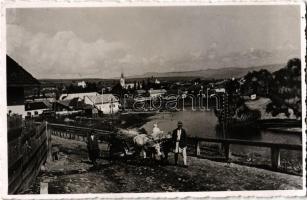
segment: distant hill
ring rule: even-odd
[[[116,81],[118,81],[118,79],[107,79],[89,78],[79,78],[77,79],[39,79],[40,83],[46,87],[53,87],[57,85],[63,85],[61,84],[68,86],[73,83],[76,83],[80,81],[84,81],[94,83],[92,82],[98,83],[100,82],[104,84],[108,84],[112,83]]]
[[[125,78],[130,80],[137,79],[141,79],[149,77],[156,77],[167,80],[188,79],[198,78],[207,79],[221,79],[235,77],[241,77],[245,76],[248,72],[253,71],[257,71],[261,69],[266,69],[270,72],[274,72],[284,67],[284,64],[276,64],[272,65],[259,66],[244,68],[236,67],[232,67],[216,69],[211,69],[199,70],[189,71],[169,72],[165,72],[161,73],[157,72],[149,72],[141,75],[129,76]],[[118,81],[119,77],[118,78],[114,77],[114,78],[105,79],[101,78],[102,79],[96,78],[89,78],[67,79],[40,79],[41,85],[47,85],[62,84],[67,85],[78,82],[83,80],[89,82],[93,82],[111,83],[115,81]]]
[[[198,70],[192,71],[170,72],[158,73],[160,72],[149,72],[142,75],[131,76],[126,78],[134,78],[155,77],[195,77],[207,79],[221,79],[235,77],[241,77],[245,76],[248,72],[255,71],[257,71],[261,69],[265,69],[269,71],[270,72],[274,72],[280,69],[285,65],[282,64],[273,64],[275,65],[258,66],[246,68],[232,67],[228,68],[212,69]]]

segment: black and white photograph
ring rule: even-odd
[[[7,172],[2,172],[7,178],[6,190],[9,195],[86,194],[127,194],[158,193],[162,195],[192,192],[207,194],[214,192],[236,193],[255,192],[259,195],[269,192],[276,196],[288,191],[291,196],[306,190],[305,181],[305,105],[304,48],[304,14],[301,4],[290,4],[176,5],[145,6],[11,7],[5,8],[6,72],[6,99],[6,115],[7,133],[1,134],[7,137]]]

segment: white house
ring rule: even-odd
[[[113,114],[118,112],[120,106],[119,99],[117,98],[112,94],[101,94],[103,95],[99,95],[85,96],[84,103],[87,104],[94,106],[96,108],[104,114]]]
[[[127,88],[134,89],[135,88],[135,84],[133,83],[126,83],[125,85],[125,89],[129,89]]]
[[[160,81],[157,79],[155,79],[155,84],[160,84]]]
[[[148,89],[149,96],[153,98],[160,97],[164,95],[164,93],[165,95],[167,91],[164,89],[159,89],[153,90],[155,89],[150,89],[149,91]]]
[[[225,93],[226,92],[225,88],[216,88],[214,89],[216,93]]]
[[[80,87],[85,88],[87,84],[86,83],[85,81],[81,81],[77,83],[77,86]]]
[[[76,93],[66,94],[62,94],[59,99],[60,100],[70,100],[75,98],[79,98],[80,100],[84,100],[86,96],[96,96],[100,95],[99,93],[95,92],[90,92],[86,93]]]

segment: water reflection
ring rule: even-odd
[[[247,140],[282,143],[291,144],[301,144],[301,135],[297,134],[289,133],[278,133],[265,130],[261,130],[257,127],[249,125],[244,127],[233,128],[233,129],[227,127],[227,131],[224,133],[221,128],[221,125],[218,124],[218,120],[214,113],[210,111],[198,111],[187,110],[183,111],[169,113],[159,113],[149,118],[149,121],[142,126],[146,131],[150,133],[152,129],[154,123],[158,123],[159,128],[165,132],[170,132],[177,127],[177,121],[179,120],[183,122],[183,126],[186,130],[188,135],[193,137],[220,138],[225,138]]]
[[[230,128],[229,127],[224,130],[223,129],[223,125],[221,124],[216,124],[215,127],[216,137],[219,138],[231,139],[250,140],[254,140],[261,141],[262,139],[261,129],[257,126],[248,126],[233,128],[234,127]]]

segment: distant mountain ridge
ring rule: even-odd
[[[236,77],[236,78],[245,76],[248,72],[257,71],[262,70],[260,69],[265,69],[272,73],[284,67],[286,64],[271,64],[273,65],[268,65],[249,67],[245,68],[239,67],[231,67],[216,69],[193,70],[189,71],[167,72],[148,72],[144,74],[140,75],[127,76],[126,79],[138,79],[150,77],[165,78],[187,77],[191,78],[196,77],[194,78],[213,79],[222,79]],[[47,83],[55,81],[59,83],[64,83],[76,81],[83,81],[81,80],[89,81],[93,81],[95,82],[104,80],[105,81],[111,81],[118,80],[120,77],[115,77],[113,78],[79,78],[73,79],[75,78],[69,79],[39,79],[42,83],[47,82]]]
[[[257,66],[245,68],[235,67],[226,68],[197,70],[190,71],[168,72],[148,72],[142,75],[129,76],[126,78],[135,78],[156,77],[194,77],[198,78],[215,79],[221,79],[234,77],[236,78],[245,76],[248,72],[262,70],[260,69],[265,69],[269,71],[269,72],[273,72],[278,70],[285,66],[283,65],[285,64],[271,64],[273,65]]]

